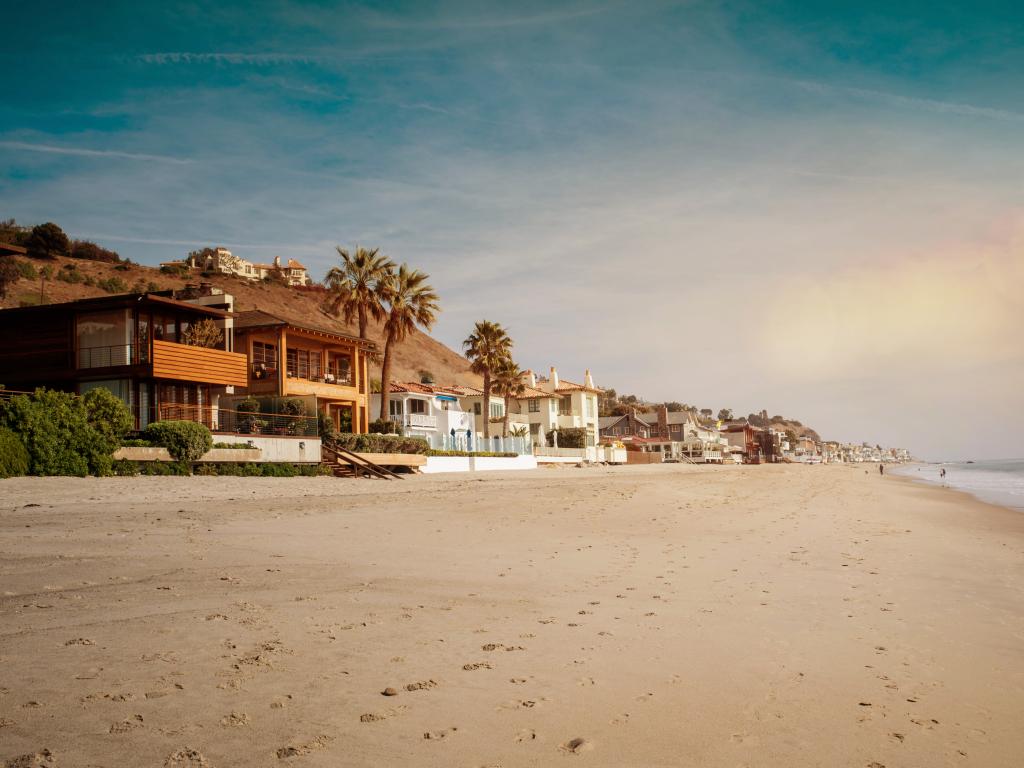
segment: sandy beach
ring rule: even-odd
[[[26,478],[0,481],[0,760],[8,765],[83,766],[549,766],[1020,766],[1024,749],[1024,516],[953,493],[850,467],[777,466],[714,468],[668,465],[409,478],[400,482],[237,478]]]

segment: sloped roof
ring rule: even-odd
[[[600,394],[604,392],[604,390],[594,387],[589,387],[585,385],[562,379],[559,380],[559,385],[555,390],[556,393],[566,393],[578,391],[582,391]]]
[[[234,325],[236,330],[276,327],[288,327],[298,330],[322,334],[357,344],[366,348],[375,349],[375,344],[371,341],[359,338],[335,329],[312,325],[308,323],[287,318],[261,310],[248,310],[237,313]]]
[[[408,393],[428,395],[459,395],[452,388],[442,387],[416,382],[390,382],[390,393]]]

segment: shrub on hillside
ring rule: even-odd
[[[131,415],[126,406],[106,390],[94,390],[81,397],[71,393],[40,389],[30,395],[17,395],[0,406],[0,423],[18,434],[29,453],[29,473],[36,475],[101,475],[110,474],[113,454],[131,423]]]
[[[97,286],[106,292],[111,294],[126,293],[129,291],[129,287],[125,281],[119,277],[115,276],[97,281]]]
[[[30,280],[34,280],[38,278],[38,273],[34,266],[29,261],[17,260],[16,262],[20,278]]]
[[[151,423],[146,427],[145,436],[155,444],[166,448],[174,460],[186,464],[190,464],[196,461],[213,446],[212,434],[206,426],[197,422],[168,420]]]
[[[330,441],[342,448],[359,453],[387,453],[426,454],[429,450],[429,445],[425,439],[383,434],[363,434],[341,433],[333,437]]]
[[[78,269],[76,265],[72,264],[66,264],[61,270],[56,273],[56,280],[74,284],[80,283],[85,280],[85,276]]]
[[[102,262],[109,263],[116,263],[121,260],[117,252],[104,248],[93,242],[86,240],[75,240],[71,242],[70,255],[72,258]]]
[[[29,468],[29,455],[25,446],[17,434],[6,428],[0,428],[0,478],[6,478],[27,475]]]

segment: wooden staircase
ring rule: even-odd
[[[330,467],[333,475],[339,477],[372,478],[387,480],[398,480],[403,479],[400,475],[383,466],[374,463],[359,455],[333,443],[323,441],[321,450],[324,457],[323,463]]]

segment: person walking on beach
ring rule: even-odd
[[[884,466],[883,464],[879,464],[879,473],[884,476]]]
[[[940,472],[940,478],[944,480],[944,479],[946,475],[946,469],[941,467]]]

